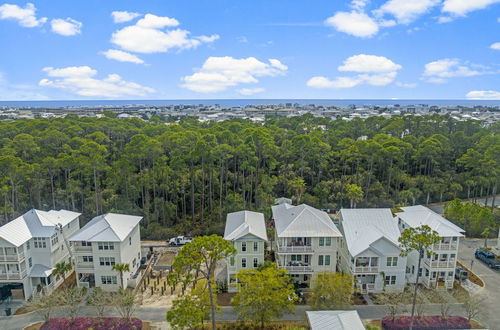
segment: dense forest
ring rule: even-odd
[[[43,209],[67,209],[81,212],[86,220],[97,214],[111,211],[143,215],[144,236],[158,239],[181,233],[222,233],[226,213],[243,209],[260,210],[269,214],[269,207],[276,197],[286,196],[319,208],[337,209],[341,207],[389,207],[495,194],[500,174],[500,123],[489,125],[475,120],[457,121],[446,115],[375,117],[348,121],[316,118],[311,115],[289,118],[270,118],[262,123],[240,120],[201,123],[194,118],[186,118],[176,122],[166,122],[155,116],[148,120],[134,119],[119,120],[112,112],[101,118],[79,117],[70,115],[63,119],[43,119],[0,121],[0,217],[3,224],[33,207]]]

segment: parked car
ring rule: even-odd
[[[184,245],[193,241],[192,237],[184,236],[176,236],[178,237],[171,238],[169,241],[169,245],[172,246],[177,246]]]
[[[457,267],[455,273],[455,279],[460,280],[458,281],[463,281],[467,279],[468,277],[468,272],[462,267]]]
[[[475,253],[475,257],[483,262],[489,267],[493,269],[500,269],[500,260],[497,259],[495,254],[491,252],[483,250],[476,250]]]

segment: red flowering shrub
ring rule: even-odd
[[[471,327],[470,323],[467,318],[459,316],[449,316],[445,317],[437,315],[432,316],[427,316],[419,317],[415,316],[413,326],[413,330],[422,330],[445,329],[470,329]],[[395,317],[387,316],[382,319],[382,328],[388,330],[408,329],[411,318],[410,316],[397,316]]]
[[[90,329],[97,330],[138,330],[142,328],[142,321],[135,318],[129,320],[115,317],[98,318],[88,317],[78,317],[74,319],[68,318],[53,318],[43,324],[40,329],[43,330],[65,330],[69,329],[74,330],[86,330]]]

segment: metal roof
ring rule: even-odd
[[[402,211],[395,214],[408,225],[414,228],[426,225],[437,232],[442,237],[463,237],[464,230],[430,209],[421,205],[416,205],[418,206],[401,207]]]
[[[88,223],[69,238],[70,241],[108,242],[121,242],[126,238],[142,219],[142,217],[138,216],[127,215],[111,213],[101,215],[94,218]]]
[[[224,239],[233,241],[245,236],[251,234],[267,242],[267,233],[265,224],[264,215],[261,213],[249,211],[238,211],[240,212],[228,213],[227,216],[226,224],[225,228]]]
[[[54,268],[51,268],[44,265],[38,264],[33,265],[33,266],[29,275],[29,277],[46,277],[50,276]]]
[[[340,209],[342,220],[342,226],[346,243],[351,256],[356,256],[370,247],[370,245],[382,238],[384,238],[395,245],[399,246],[398,240],[400,236],[400,233],[397,222],[393,217],[391,210],[388,208],[371,208],[366,209]]]
[[[31,209],[30,211],[0,227],[0,236],[1,238],[18,247],[34,237],[51,237],[54,233],[56,227],[60,224],[64,226],[79,217],[82,214],[66,210],[52,210],[48,212],[34,209]]]
[[[305,204],[294,206],[287,203],[276,205],[271,207],[278,237],[341,237],[342,235],[338,229],[334,224],[326,212],[314,208]]]
[[[357,312],[357,311],[340,311],[308,311],[306,312],[311,330],[364,330],[365,328]]]

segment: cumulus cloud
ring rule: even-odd
[[[47,21],[47,17],[36,18],[36,9],[33,3],[27,3],[23,8],[17,5],[11,4],[4,4],[0,6],[0,19],[5,19],[16,20],[20,26],[27,27],[35,27],[39,26],[43,24]]]
[[[500,3],[500,0],[445,0],[443,4],[442,11],[449,14],[456,16],[466,16],[470,12],[483,9],[491,5],[496,3]]]
[[[248,83],[257,83],[259,77],[271,76],[275,76],[284,74],[288,68],[277,59],[270,59],[268,63],[262,62],[253,57],[239,59],[227,56],[223,57],[209,57],[204,63],[201,68],[191,75],[183,77],[181,87],[197,92],[206,93],[212,93],[226,90],[231,87]]]
[[[500,42],[495,42],[497,43],[494,43],[491,45],[490,46],[491,49],[496,50],[500,50]]]
[[[482,69],[480,70],[474,69],[472,65],[464,63],[457,59],[443,59],[431,62],[430,62],[425,65],[425,69],[423,75],[428,82],[437,83],[442,83],[446,82],[448,78],[461,77],[468,77],[486,74],[491,73]]]
[[[139,53],[150,53],[167,52],[173,49],[181,50],[186,49],[195,48],[204,43],[210,43],[218,39],[219,35],[205,36],[204,35],[191,37],[189,31],[183,29],[163,30],[165,28],[177,27],[180,23],[174,18],[157,16],[152,14],[147,14],[135,24],[125,27],[112,34],[111,42],[124,50]]]
[[[416,83],[410,83],[396,82],[396,84],[398,87],[409,88],[414,88],[418,86],[418,84]]]
[[[111,59],[122,62],[127,62],[139,64],[143,64],[145,62],[144,61],[135,55],[129,53],[124,51],[114,49],[110,49],[104,52],[103,53],[103,54],[106,58]]]
[[[259,93],[261,93],[265,91],[265,89],[263,88],[240,88],[242,89],[238,89],[237,91],[239,94],[247,96],[252,95]]]
[[[332,16],[326,19],[325,24],[334,28],[339,31],[358,37],[367,38],[371,37],[377,34],[379,30],[378,24],[370,17],[364,13],[360,12],[353,11],[351,12],[337,12]]]
[[[68,18],[64,19],[52,19],[51,22],[51,29],[54,33],[65,36],[73,36],[81,33],[81,28],[83,24],[82,23],[71,18]]]
[[[121,11],[113,11],[111,14],[111,15],[113,19],[114,23],[122,23],[130,21],[139,16],[140,16],[140,14],[135,12]]]
[[[156,91],[149,87],[142,86],[136,83],[123,80],[118,74],[111,74],[103,79],[98,79],[94,77],[97,73],[97,71],[88,66],[79,66],[77,67],[70,67],[60,68],[46,67],[43,70],[50,79],[45,78],[39,81],[39,86],[55,88],[65,90],[80,96],[91,97],[118,98],[127,96],[145,96]]]
[[[488,91],[470,91],[470,92],[466,94],[467,99],[484,100],[500,100],[500,91],[486,90]]]
[[[402,67],[401,65],[395,63],[386,57],[373,55],[359,54],[350,57],[343,61],[343,65],[339,66],[338,70],[342,72],[352,72],[357,73],[357,75],[351,76],[342,76],[332,79],[322,76],[316,76],[309,79],[306,84],[308,87],[325,89],[323,88],[351,88],[361,84],[366,84],[374,86],[384,86],[390,84],[395,80],[397,73]]]
[[[426,13],[431,9],[439,4],[441,0],[390,0],[385,3],[378,9],[374,11],[375,15],[381,17],[386,14],[391,15],[396,18],[397,22],[401,24],[408,24],[412,22],[420,16]]]

